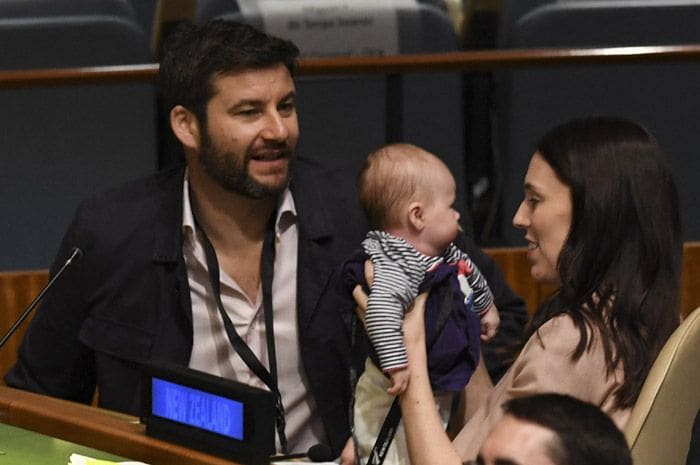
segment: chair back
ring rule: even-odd
[[[522,184],[535,143],[550,128],[573,118],[595,115],[612,115],[627,118],[641,124],[654,135],[665,152],[679,192],[684,241],[700,241],[700,198],[697,194],[697,186],[700,181],[700,161],[696,148],[700,143],[697,118],[700,101],[700,62],[699,61],[653,62],[597,65],[544,66],[509,70],[496,73],[495,112],[496,135],[494,153],[503,188],[500,221],[503,238],[510,245],[524,245],[523,233],[512,227],[512,217],[523,198]],[[554,1],[534,9],[512,24],[502,42],[501,47],[524,48],[572,48],[686,44],[700,42],[700,2],[684,0],[616,0],[574,1]]]
[[[156,94],[152,82],[116,82],[101,84],[76,84],[61,86],[3,87],[0,92],[3,110],[0,116],[2,181],[0,185],[0,210],[6,220],[0,226],[0,270],[41,269],[48,268],[79,201],[93,193],[154,171],[157,163],[156,118]],[[112,66],[147,63],[151,61],[149,41],[139,26],[127,0],[1,0],[0,8],[0,71],[54,68]]]
[[[643,386],[639,397],[632,411],[630,419],[625,429],[625,435],[632,452],[634,465],[685,465],[690,442],[693,422],[700,405],[700,307],[689,315],[670,337],[656,359]]]

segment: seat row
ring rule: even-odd
[[[700,240],[700,198],[697,194],[700,160],[694,153],[700,142],[696,108],[700,107],[700,62],[521,68],[495,74],[494,103],[488,106],[493,131],[482,130],[465,117],[464,81],[461,73],[415,73],[396,75],[301,76],[298,81],[301,134],[300,153],[343,173],[351,189],[359,164],[369,151],[389,141],[406,140],[441,155],[455,175],[458,185],[458,206],[467,222],[471,216],[471,162],[468,143],[482,140],[493,146],[492,161],[497,178],[493,216],[501,243],[520,246],[522,236],[509,225],[520,198],[522,180],[534,141],[552,125],[579,115],[608,113],[629,117],[646,125],[666,149],[679,187],[686,240]],[[5,111],[1,114],[3,179],[0,210],[8,219],[0,228],[3,245],[0,255],[0,269],[26,269],[47,267],[78,201],[91,193],[157,169],[173,161],[159,144],[159,116],[156,91],[152,83],[129,83],[10,89],[0,89]],[[153,61],[149,26],[155,13],[156,0],[6,0],[0,3],[0,70],[130,64]],[[504,0],[498,48],[581,47],[700,43],[700,2],[684,0],[606,0],[584,1]],[[455,51],[459,48],[454,27],[440,1],[400,0],[396,9],[377,17],[351,11],[343,24],[379,24],[392,34],[390,53]],[[196,3],[195,21],[204,21],[216,17],[246,21],[267,29],[289,16],[260,11],[266,0],[201,0]],[[468,93],[491,92],[491,88],[465,88]],[[309,27],[322,24],[309,17]]]
[[[110,187],[173,162],[172,155],[159,153],[159,118],[156,91],[151,83],[124,84],[65,86],[46,88],[0,89],[5,109],[0,119],[4,132],[1,156],[7,181],[2,183],[0,211],[11,220],[0,226],[0,236],[3,240],[0,269],[47,268],[79,200],[95,191]],[[300,77],[297,88],[302,139],[299,152],[343,173],[351,189],[362,158],[388,140],[407,140],[442,155],[458,177],[461,209],[466,210],[463,157],[463,122],[457,118],[439,122],[435,114],[459,115],[461,111],[461,82],[458,75],[443,74],[385,78],[381,76],[348,76]],[[153,61],[146,14],[154,14],[155,2],[119,0],[10,0],[0,3],[0,70],[119,65]],[[378,9],[372,12],[348,9],[338,21],[346,30],[342,31],[375,34],[374,47],[383,47],[382,26],[392,30],[395,48],[387,53],[457,50],[457,38],[447,13],[430,2],[420,3],[403,1],[396,10]],[[196,21],[218,18],[246,21],[261,27],[275,20],[274,12],[263,18],[253,1],[198,1]],[[388,106],[395,112],[392,122],[386,118]],[[163,2],[163,7],[185,2]]]
[[[700,61],[556,67],[541,67],[496,73],[493,115],[497,133],[495,152],[499,156],[497,173],[502,173],[502,200],[499,206],[503,212],[514,212],[522,197],[521,180],[536,140],[556,123],[580,116],[594,114],[614,114],[638,121],[654,134],[666,152],[679,190],[685,241],[700,241],[700,158],[697,148],[700,144]],[[498,47],[502,49],[517,48],[574,48],[626,46],[700,44],[700,0],[503,0]],[[520,234],[509,227],[510,217],[503,213],[501,228],[504,239],[511,244],[522,244]]]

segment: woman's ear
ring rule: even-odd
[[[416,231],[419,232],[423,230],[425,226],[424,215],[424,205],[420,202],[411,202],[408,207],[408,225]]]
[[[170,125],[176,137],[182,144],[184,148],[195,152],[199,152],[201,139],[199,124],[195,115],[191,111],[180,105],[176,105],[170,112]]]

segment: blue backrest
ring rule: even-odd
[[[700,158],[697,148],[700,144],[700,62],[675,62],[589,66],[541,67],[500,73],[497,83],[496,118],[498,125],[498,148],[504,188],[501,209],[502,234],[510,244],[523,244],[523,233],[511,227],[511,220],[523,195],[522,183],[535,143],[550,127],[575,117],[603,114],[623,116],[641,123],[655,135],[665,150],[679,189],[685,240],[700,240],[700,190]],[[597,0],[592,1],[559,1],[536,8],[520,18],[504,43],[513,48],[543,47],[592,47],[700,43],[700,1],[609,1]]]
[[[5,219],[0,227],[0,270],[45,268],[49,266],[61,238],[79,201],[92,193],[154,170],[157,162],[155,92],[153,85],[146,83],[0,88],[3,111],[0,117],[0,155],[2,170],[0,213]],[[6,70],[131,64],[151,61],[148,39],[135,21],[131,7],[126,0],[4,0],[0,4],[0,70]]]

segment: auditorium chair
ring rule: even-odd
[[[510,245],[524,245],[522,234],[511,227],[511,219],[523,196],[522,182],[536,141],[551,127],[575,117],[606,114],[629,118],[643,125],[654,134],[665,151],[679,190],[685,241],[700,241],[700,198],[697,187],[700,183],[700,159],[697,148],[700,144],[700,123],[698,119],[700,104],[700,62],[694,61],[554,66],[542,66],[497,72],[494,116],[496,137],[494,150],[503,188],[500,212],[502,235]],[[680,0],[578,1],[553,1],[537,7],[510,24],[502,24],[501,48],[570,48],[686,44],[700,42],[700,3]]]
[[[3,104],[0,154],[3,168],[0,207],[4,220],[0,229],[0,270],[48,268],[79,201],[92,193],[154,170],[156,166],[155,91],[151,83],[131,83],[44,85],[0,87],[0,100]],[[136,21],[130,4],[125,0],[2,0],[0,5],[0,71],[138,64],[150,61],[149,41]]]
[[[634,465],[685,465],[689,447],[694,419],[700,407],[700,371],[697,364],[700,359],[700,307],[690,313],[665,344],[654,363],[645,381],[638,399],[634,406],[629,420],[624,432],[632,453]]]

